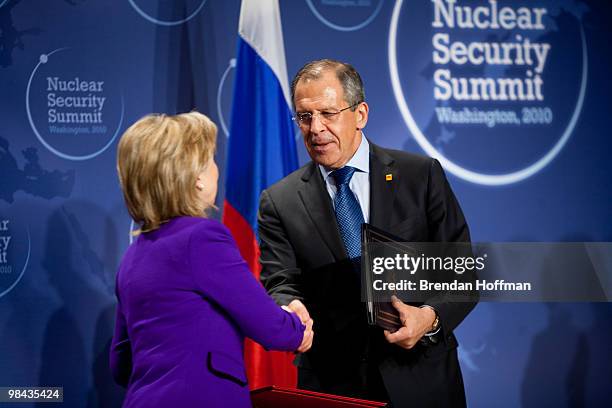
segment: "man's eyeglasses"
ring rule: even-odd
[[[342,109],[335,111],[323,111],[314,113],[310,112],[297,113],[291,118],[299,125],[309,125],[314,117],[318,115],[320,120],[322,124],[326,124],[332,121],[341,113],[349,109],[356,107],[360,102],[357,103]]]

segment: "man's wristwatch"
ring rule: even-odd
[[[439,316],[436,310],[436,309],[431,306],[427,305],[422,305],[421,308],[429,308],[433,310],[435,314],[435,318],[432,325],[431,329],[426,333],[425,332],[425,336],[429,337],[433,336],[439,332],[441,327],[440,326],[440,321]]]

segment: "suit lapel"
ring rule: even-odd
[[[298,191],[306,210],[312,222],[323,240],[338,261],[347,257],[346,251],[340,235],[331,201],[322,177],[315,163],[311,162],[310,166],[304,173],[302,177],[302,188]]]
[[[392,157],[379,147],[370,142],[371,149],[370,156],[370,224],[387,231],[390,227],[391,218],[396,192],[396,186],[399,180],[399,175],[394,165]]]

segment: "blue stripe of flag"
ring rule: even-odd
[[[291,111],[284,96],[279,80],[269,66],[246,41],[239,37],[238,42],[238,52],[227,157],[226,199],[244,218],[255,231],[259,196],[262,191],[294,170],[298,167],[294,128],[291,118]]]

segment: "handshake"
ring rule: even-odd
[[[415,346],[418,342],[427,332],[431,331],[436,319],[436,312],[430,307],[419,308],[405,304],[394,295],[392,298],[392,304],[399,313],[402,326],[398,331],[391,333],[385,329],[384,333],[386,340],[390,343],[405,349],[410,349]],[[288,305],[281,307],[288,312],[297,314],[301,321],[306,327],[301,345],[296,351],[300,353],[306,352],[311,348],[314,336],[313,325],[313,321],[304,305],[300,300],[295,299]]]
[[[313,321],[303,303],[299,299],[294,299],[289,305],[281,306],[284,310],[290,313],[295,313],[299,317],[301,321],[306,327],[304,331],[302,343],[296,351],[299,353],[303,353],[307,351],[311,348],[314,336],[313,325]]]

